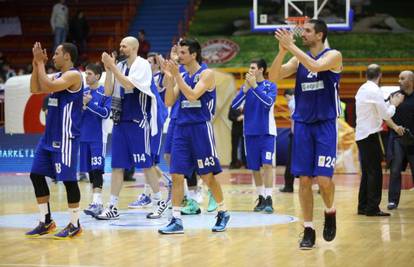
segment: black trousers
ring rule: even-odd
[[[239,161],[238,156],[238,149],[241,142],[241,159],[244,165],[245,163],[246,165],[246,160],[244,144],[244,140],[243,133],[241,132],[232,132],[231,135],[232,148],[231,151],[231,165],[235,165]]]
[[[379,133],[375,133],[368,136],[367,138],[357,141],[357,143],[359,150],[362,175],[359,189],[358,204],[358,212],[369,214],[373,214],[378,212],[382,194],[382,184],[383,178],[382,174],[381,163],[383,156],[383,151],[381,146]]]
[[[291,172],[291,156],[292,146],[293,134],[294,133],[290,132],[288,138],[288,146],[287,161],[284,176],[285,183],[285,187],[289,189],[293,189],[294,177]]]
[[[408,160],[412,173],[414,170],[414,151],[413,147],[409,146],[409,147],[401,145],[399,138],[394,138],[392,146],[393,152],[393,157],[391,161],[390,168],[390,180],[388,196],[388,203],[393,202],[398,206],[400,200],[401,188],[401,173],[405,168],[405,164]]]

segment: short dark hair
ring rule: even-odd
[[[378,78],[380,76],[381,72],[380,66],[376,64],[371,64],[373,65],[369,65],[367,68],[366,74],[367,80],[374,80]]]
[[[261,58],[262,59],[253,59],[251,62],[251,64],[256,64],[258,68],[258,69],[263,68],[263,74],[265,74],[267,69],[267,65],[265,60]]]
[[[312,19],[308,21],[308,23],[312,23],[314,26],[315,33],[319,33],[321,32],[323,33],[322,38],[322,42],[325,42],[326,39],[328,34],[328,29],[327,25],[323,20],[317,19]]]
[[[100,64],[89,63],[86,67],[85,69],[87,70],[91,70],[95,75],[99,75],[100,77],[102,74],[102,70],[103,72],[102,68]]]
[[[73,63],[76,63],[78,56],[78,50],[75,44],[65,42],[61,44],[63,52],[69,54]]]
[[[201,51],[201,46],[199,42],[195,39],[190,38],[186,38],[182,40],[179,43],[180,46],[187,46],[190,54],[196,53],[196,58],[197,62],[201,64],[202,60]]]
[[[139,32],[140,33],[144,35],[145,35],[145,30],[144,29],[140,29]]]
[[[292,95],[290,96],[294,95],[294,91],[291,89],[287,89],[285,90],[283,95],[285,96],[288,95]]]

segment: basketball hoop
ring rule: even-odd
[[[289,26],[290,30],[296,37],[300,37],[304,30],[304,25],[309,19],[309,17],[305,16],[301,17],[288,17],[286,18],[286,22]]]

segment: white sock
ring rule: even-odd
[[[116,196],[112,195],[110,197],[110,202],[109,204],[115,207],[119,206],[118,205],[118,199],[120,199]]]
[[[333,206],[330,208],[325,208],[326,213],[334,213],[336,210],[337,209]]]
[[[43,204],[38,204],[39,209],[40,213],[40,222],[45,223],[46,216],[49,212],[48,205],[48,203],[41,203]]]
[[[264,189],[265,193],[265,197],[272,196],[273,189],[271,186],[270,188],[266,188]]]
[[[100,193],[93,193],[93,203],[97,204],[101,204],[103,203],[102,198],[102,194]]]
[[[172,211],[172,213],[173,217],[177,218],[181,218],[181,207],[179,207],[173,206]]]
[[[313,229],[314,229],[313,222],[311,221],[309,222],[304,222],[304,227],[307,228],[305,227],[309,227]]]
[[[189,191],[186,179],[184,179],[184,194],[188,199],[189,197]]]
[[[144,194],[148,196],[150,193],[150,188],[148,184],[144,184],[144,190],[143,194]]]
[[[227,211],[226,207],[224,203],[224,201],[220,203],[218,203],[218,209],[216,210],[221,211]]]
[[[160,191],[156,193],[153,193],[151,198],[154,200],[158,201],[159,199],[160,201],[162,196]]]
[[[189,190],[188,193],[188,198],[190,198],[194,200],[198,199],[197,198],[197,190]]]
[[[77,208],[69,208],[70,218],[70,222],[76,227],[78,227],[78,223],[80,214],[80,209],[79,207]]]
[[[265,185],[260,185],[262,186],[256,186],[256,190],[258,195],[264,196],[265,191],[264,186]]]

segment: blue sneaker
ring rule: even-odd
[[[135,201],[129,204],[128,203],[128,208],[130,208],[134,209],[146,207],[150,205],[152,201],[149,195],[141,194]]]
[[[230,219],[230,215],[228,211],[219,211],[216,217],[217,219],[215,226],[212,229],[213,232],[222,232],[226,230],[226,227]]]
[[[82,233],[82,229],[78,222],[78,227],[76,227],[71,223],[69,223],[65,228],[58,233],[54,235],[54,238],[57,239],[65,239],[72,238],[78,236]]]
[[[84,209],[84,213],[93,217],[94,217],[102,213],[103,209],[103,204],[91,203],[87,209]]]
[[[166,226],[158,230],[159,233],[162,234],[183,234],[184,232],[182,221],[182,220],[178,218],[172,217],[172,218],[169,224]]]
[[[25,236],[28,237],[36,237],[50,233],[55,231],[56,227],[56,225],[54,221],[53,220],[48,224],[47,224],[43,222],[39,222],[39,224],[32,230],[28,232],[26,232]]]

